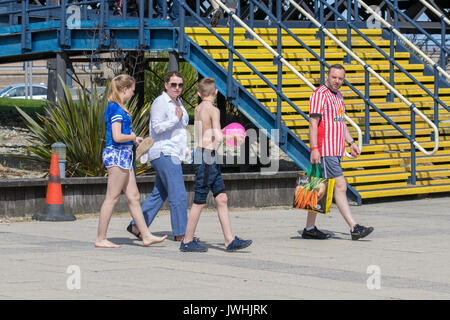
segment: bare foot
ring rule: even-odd
[[[149,246],[158,243],[163,242],[168,236],[166,235],[162,237],[157,237],[152,235],[147,238],[143,239],[143,242],[144,246]]]
[[[94,244],[95,247],[102,248],[120,248],[120,245],[117,245],[111,242],[106,239],[102,240],[96,240]]]

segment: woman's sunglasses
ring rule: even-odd
[[[181,83],[169,83],[170,87],[174,89],[178,86],[180,89],[184,87],[182,86],[185,84]]]

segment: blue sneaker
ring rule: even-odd
[[[180,246],[180,251],[185,252],[207,252],[208,250],[209,249],[203,246],[202,246],[194,239],[193,241],[186,243],[185,244],[182,240]]]
[[[238,250],[243,249],[251,245],[252,244],[252,240],[245,240],[241,239],[236,236],[235,235],[235,239],[227,246],[226,251],[231,252]]]

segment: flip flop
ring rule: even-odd
[[[142,240],[141,238],[141,234],[138,230],[138,233],[136,234],[132,232],[132,227],[133,227],[131,223],[130,223],[126,230],[136,237],[140,240]]]

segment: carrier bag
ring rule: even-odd
[[[320,164],[311,164],[306,175],[300,173],[297,179],[294,195],[293,207],[296,208],[318,213],[327,214],[330,209],[332,201],[335,179],[331,179],[323,178]]]

